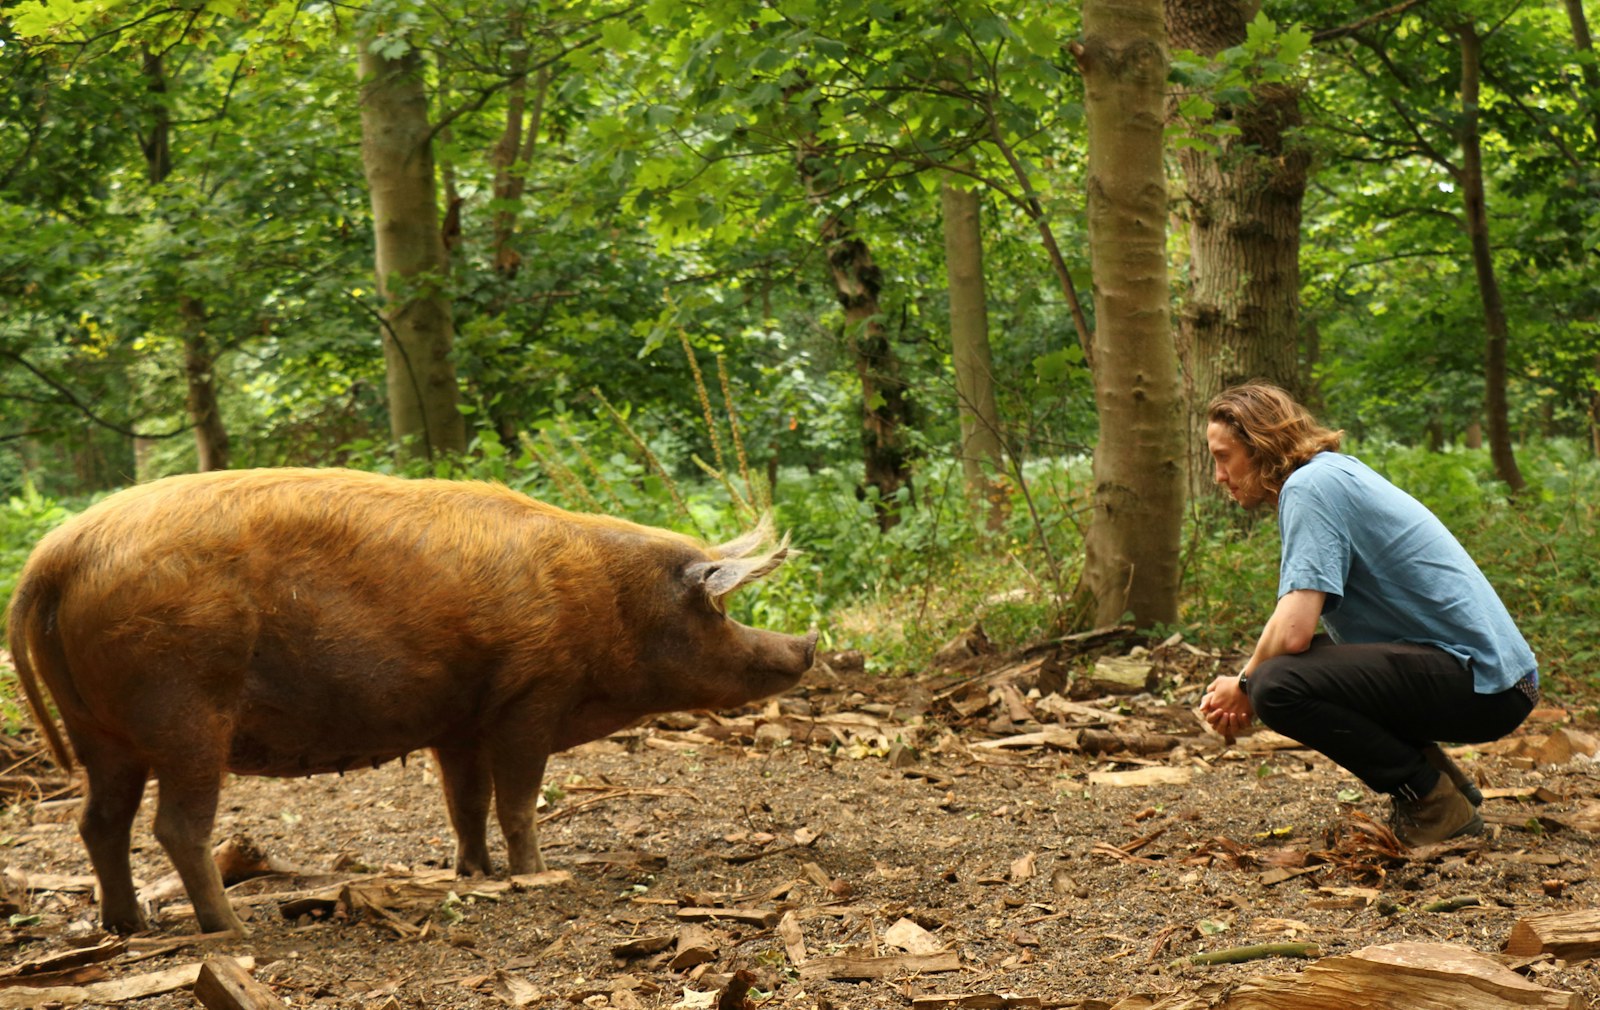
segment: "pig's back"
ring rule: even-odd
[[[292,774],[396,756],[477,724],[511,691],[526,685],[526,668],[507,681],[507,663],[546,646],[553,666],[563,662],[558,624],[582,586],[593,584],[597,541],[643,528],[613,520],[572,515],[491,484],[407,480],[351,471],[280,469],[189,475],[152,482],[109,497],[65,524],[42,542],[23,577],[50,586],[79,714],[108,727],[128,718],[130,690],[153,705],[215,710],[236,721],[233,770],[261,774]],[[584,608],[607,607],[611,602],[593,593]]]

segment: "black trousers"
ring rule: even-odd
[[[1480,743],[1502,738],[1520,725],[1532,710],[1533,700],[1515,687],[1495,694],[1476,694],[1471,673],[1452,655],[1434,647],[1400,643],[1337,645],[1325,636],[1318,636],[1306,652],[1276,657],[1261,664],[1249,677],[1248,696],[1259,720],[1271,729],[1319,751],[1361,779],[1371,790],[1393,793],[1405,787],[1424,795],[1438,777],[1420,751],[1429,742]]]

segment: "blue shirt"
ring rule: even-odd
[[[1426,507],[1350,455],[1323,451],[1289,475],[1279,496],[1279,512],[1282,540],[1279,597],[1300,588],[1327,593],[1321,621],[1335,643],[1407,642],[1435,646],[1453,655],[1472,672],[1477,693],[1497,693],[1536,671],[1536,659],[1498,595],[1458,541]]]

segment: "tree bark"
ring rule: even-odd
[[[1486,385],[1485,409],[1489,447],[1496,474],[1514,493],[1525,487],[1512,447],[1508,406],[1507,349],[1509,330],[1493,262],[1488,220],[1479,129],[1479,95],[1481,79],[1482,42],[1474,25],[1469,22],[1456,26],[1462,55],[1461,86],[1462,114],[1460,136],[1462,163],[1458,176],[1464,204],[1465,219],[1480,298],[1483,305],[1487,336],[1485,365]]]
[[[528,109],[527,48],[523,46],[512,53],[513,80],[508,89],[505,125],[491,155],[494,207],[491,226],[494,270],[505,280],[513,278],[520,269],[521,257],[514,244],[521,200],[525,189],[527,169],[541,128],[544,105],[550,82],[549,68],[539,70],[533,87],[532,108]],[[512,23],[513,38],[520,39],[523,33],[521,17],[514,17]]]
[[[1185,477],[1182,394],[1169,322],[1166,241],[1167,206],[1163,156],[1164,96],[1168,59],[1161,0],[1084,0],[1084,41],[1073,48],[1085,80],[1088,153],[1088,220],[1096,315],[1094,383],[1100,431],[1093,462],[1093,515],[1086,535],[1084,571],[1076,596],[1077,610],[1099,627],[1119,623],[1127,612],[1141,628],[1177,620],[1180,539]]]
[[[382,319],[391,433],[404,452],[432,458],[437,452],[465,451],[465,421],[457,408],[458,391],[451,351],[454,336],[450,300],[445,288],[449,265],[441,234],[426,94],[423,86],[421,53],[413,49],[393,60],[375,53],[364,43],[360,52],[362,156],[374,218],[377,287],[384,304]]]
[[[180,313],[185,325],[184,345],[187,386],[186,408],[194,428],[198,472],[228,469],[229,464],[230,439],[222,420],[215,380],[215,361],[205,329],[206,313],[202,304],[187,294],[180,297]]]
[[[834,289],[845,316],[844,337],[854,361],[861,387],[864,485],[877,491],[876,513],[880,531],[887,531],[899,523],[898,501],[901,488],[911,488],[910,460],[901,430],[910,423],[910,404],[897,357],[883,322],[879,300],[883,277],[867,246],[847,218],[837,211],[829,211],[820,229]],[[822,204],[815,182],[814,161],[822,155],[815,148],[804,143],[797,154],[797,165],[813,203]]]
[[[1213,121],[1231,124],[1239,133],[1215,138],[1216,152],[1189,147],[1176,152],[1186,192],[1174,203],[1187,231],[1189,256],[1186,292],[1175,328],[1187,404],[1188,488],[1193,497],[1216,492],[1204,436],[1206,407],[1217,392],[1243,381],[1263,378],[1305,402],[1299,332],[1301,210],[1310,161],[1308,148],[1291,140],[1301,121],[1298,90],[1286,84],[1257,86],[1247,102],[1217,106]],[[1251,10],[1228,0],[1165,0],[1166,23],[1171,45],[1209,58],[1245,41]],[[1169,99],[1168,119],[1176,118],[1178,102]]]
[[[941,192],[951,323],[952,356],[961,429],[960,457],[972,507],[986,514],[986,527],[992,531],[1002,526],[1006,513],[1004,449],[995,391],[988,324],[980,213],[982,200],[976,190],[962,188],[945,179]]]
[[[1565,5],[1574,39],[1575,47],[1580,53],[1593,54],[1593,43],[1585,12],[1581,0],[1565,0]],[[1595,145],[1600,146],[1600,103],[1595,102],[1600,93],[1600,68],[1592,60],[1584,63],[1582,72],[1593,117],[1590,124]]]
[[[198,472],[226,469],[229,464],[229,437],[222,420],[215,376],[215,356],[206,330],[207,314],[202,303],[190,294],[182,293],[178,299],[185,359],[186,410],[194,432]],[[161,55],[145,49],[141,66],[152,98],[149,131],[141,140],[149,182],[159,186],[170,177],[174,167],[171,152],[172,120],[166,97],[168,89]]]
[[[880,532],[899,524],[898,492],[911,484],[909,459],[903,444],[902,428],[908,420],[909,404],[897,357],[882,321],[879,297],[882,276],[866,244],[837,217],[831,217],[823,229],[828,246],[828,260],[838,299],[844,310],[846,343],[852,351],[861,388],[863,423],[864,483],[877,491],[877,515]]]

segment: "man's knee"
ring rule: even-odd
[[[1262,662],[1249,676],[1248,696],[1256,716],[1265,724],[1272,728],[1277,718],[1297,706],[1303,698],[1303,683],[1295,674],[1294,655],[1284,655]]]

